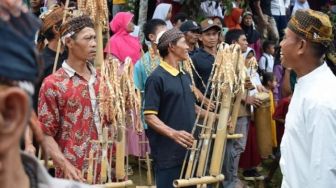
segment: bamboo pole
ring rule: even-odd
[[[95,30],[96,28],[96,32],[97,48],[95,60],[95,67],[100,67],[103,62],[104,62],[104,58],[103,43],[103,28],[102,30],[103,26],[102,23],[99,21],[98,21]]]
[[[107,170],[108,166],[107,155],[108,137],[108,128],[106,127],[104,128],[103,129],[103,136],[101,141],[102,147],[102,156],[100,177],[100,181],[101,183],[106,182],[107,178]]]
[[[148,151],[147,153],[146,151],[146,157],[147,173],[147,185],[151,185],[153,184],[152,175],[151,161],[149,155]]]
[[[92,149],[89,154],[89,161],[87,173],[87,182],[88,184],[92,184],[93,182],[93,170],[94,166],[93,168],[94,164],[93,166],[94,160],[94,152]]]
[[[173,182],[173,186],[176,187],[184,187],[198,185],[207,184],[211,184],[219,182],[224,180],[224,175],[222,174],[220,174],[216,176],[206,176],[199,178],[182,179],[176,180]]]
[[[125,126],[122,125],[117,127],[118,131],[118,138],[116,144],[116,170],[116,178],[117,180],[121,180],[125,179],[126,175],[125,170],[125,135]]]

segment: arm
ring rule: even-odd
[[[154,114],[149,114],[145,115],[145,120],[148,125],[155,131],[160,134],[173,140],[180,145],[186,148],[191,147],[193,143],[194,138],[193,137],[191,134],[185,131],[178,131],[174,129],[173,129],[165,124]]]
[[[263,22],[260,24],[267,25],[267,22],[265,18],[264,17],[260,4],[260,0],[257,0],[253,2],[253,5],[256,11],[257,15],[258,16],[260,21]]]
[[[336,170],[336,162],[335,158],[336,154],[336,149],[335,145],[336,141],[336,115],[335,102],[331,102],[331,104],[317,105],[312,106],[308,108],[308,112],[305,117],[307,120],[307,144],[310,149],[307,154],[310,155],[309,159],[311,160],[309,165],[307,168],[307,181],[308,188],[323,187],[336,187],[336,178],[335,174]]]

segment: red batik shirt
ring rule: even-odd
[[[99,77],[96,73],[94,68],[90,65],[89,67],[92,74],[89,82],[80,76],[67,64],[63,63],[62,67],[56,72],[48,77],[44,80],[39,93],[38,116],[42,129],[44,133],[53,137],[59,146],[66,159],[77,168],[80,170],[87,169],[89,161],[84,159],[88,157],[91,147],[90,140],[96,140],[98,137],[96,126],[99,125],[99,114],[96,96],[98,96],[99,82]],[[63,178],[64,175],[60,169],[56,167],[56,177]]]

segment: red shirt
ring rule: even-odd
[[[67,64],[63,63],[62,67],[56,72],[48,77],[44,80],[39,93],[38,116],[42,129],[44,133],[53,137],[59,146],[66,159],[77,168],[80,170],[87,169],[89,161],[84,159],[88,157],[91,148],[90,140],[96,140],[98,136],[96,125],[99,125],[99,119],[98,106],[96,102],[96,96],[98,96],[99,82],[99,77],[92,66],[89,66],[92,74],[89,82],[80,76]],[[63,177],[62,171],[56,167],[56,177]]]

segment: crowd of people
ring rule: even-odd
[[[226,188],[246,187],[241,178],[247,181],[263,181],[270,186],[275,171],[280,166],[283,177],[282,188],[317,187],[336,187],[336,148],[333,144],[336,140],[336,58],[334,47],[333,24],[327,14],[310,9],[308,0],[247,0],[233,0],[231,8],[222,11],[223,6],[214,1],[204,1],[200,6],[205,16],[200,22],[179,11],[179,1],[170,2],[158,1],[152,16],[143,26],[137,26],[133,13],[124,11],[125,1],[113,1],[112,19],[108,25],[113,34],[104,45],[105,58],[111,57],[123,65],[129,58],[132,63],[134,85],[141,95],[141,125],[145,129],[144,133],[138,133],[132,129],[127,130],[127,154],[137,156],[145,155],[139,139],[148,140],[148,146],[153,162],[156,186],[160,188],[173,187],[173,181],[179,178],[187,149],[193,145],[196,136],[191,134],[197,115],[204,116],[206,110],[200,107],[203,102],[208,109],[214,110],[214,106],[209,99],[210,93],[208,87],[219,46],[226,44],[239,46],[244,59],[246,76],[245,87],[234,133],[243,134],[243,138],[227,140],[222,170],[225,179],[220,185]],[[82,184],[51,178],[35,158],[37,145],[32,140],[37,140],[47,152],[55,165],[55,177],[86,183],[88,164],[86,159],[95,147],[89,140],[100,140],[101,133],[98,128],[103,120],[100,115],[98,102],[101,80],[100,70],[94,63],[97,52],[96,27],[90,15],[75,11],[76,3],[71,1],[71,15],[64,21],[64,15],[67,9],[62,1],[28,1],[29,8],[22,2],[18,3],[13,0],[0,0],[0,53],[1,57],[0,72],[0,184],[6,187],[38,187],[44,185],[59,187],[71,185],[86,186]],[[265,115],[267,131],[261,130],[255,114],[258,109],[265,108],[263,99],[257,96],[267,93],[269,105],[265,107],[269,113]],[[257,170],[263,160],[273,160],[268,173],[263,175]],[[19,151],[22,135],[24,135],[24,153]],[[145,40],[140,41],[141,31]],[[240,168],[243,176],[237,175]]]

